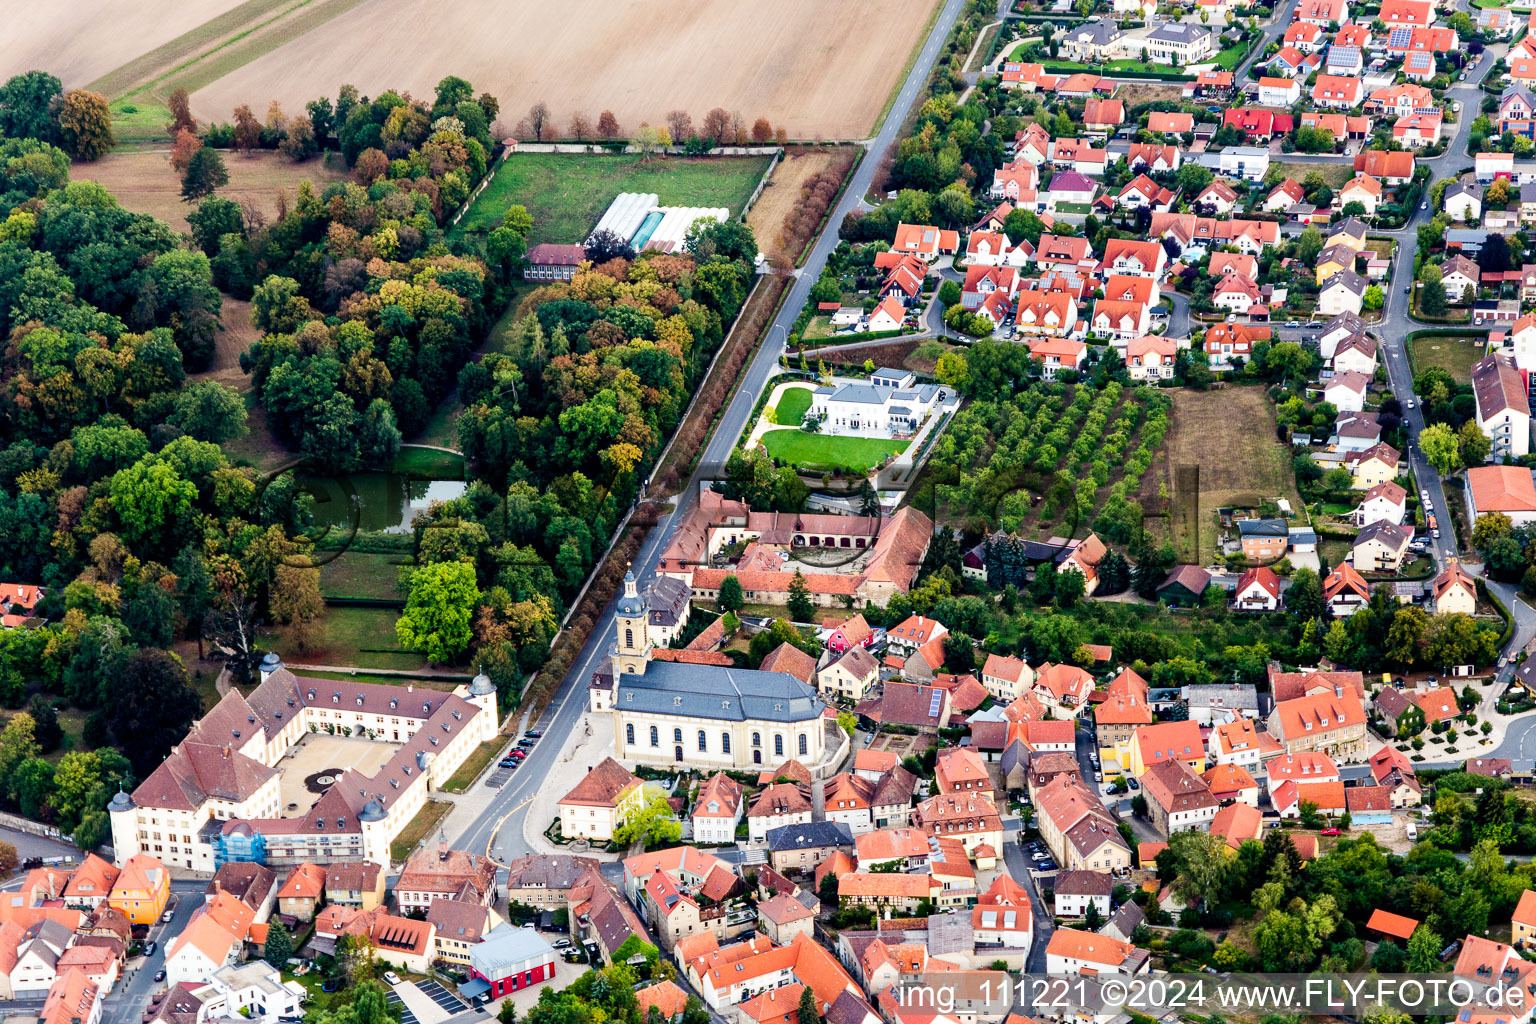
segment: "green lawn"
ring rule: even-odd
[[[463,480],[465,473],[465,461],[462,455],[429,448],[411,447],[407,446],[401,448],[394,462],[393,471],[400,474],[426,480]]]
[[[798,430],[784,429],[766,432],[762,439],[769,456],[807,470],[840,469],[857,473],[866,472],[890,454],[904,451],[909,442],[869,438],[827,436]]]
[[[656,193],[662,206],[725,207],[738,216],[769,164],[769,157],[658,157],[644,165],[639,155],[611,154],[513,154],[498,166],[490,183],[453,230],[451,237],[488,233],[499,223],[509,205],[522,203],[534,218],[528,244],[580,242],[593,228],[614,197],[623,192]]]
[[[1193,75],[1181,75],[1180,69],[1173,66],[1131,59],[1120,59],[1098,64],[1055,59],[1048,59],[1040,62],[1045,71],[1052,74],[1063,73],[1068,74],[1079,71],[1144,73],[1175,76],[1171,80],[1179,78],[1193,78]],[[1034,44],[1019,43],[1007,59],[1016,61],[1021,59],[1020,54]],[[1241,44],[1238,48],[1238,59],[1241,59],[1243,49]],[[1218,55],[1217,62],[1223,58]]]
[[[796,387],[786,389],[781,395],[776,410],[776,424],[783,426],[797,426],[801,424],[805,413],[811,405],[813,393],[812,388]]]
[[[277,651],[286,661],[401,670],[419,670],[427,665],[422,655],[401,649],[396,638],[395,624],[400,612],[393,608],[351,607],[330,606],[314,625],[312,638],[306,650],[301,651],[289,628],[277,627],[270,639],[271,649]]]
[[[1416,374],[1434,365],[1443,368],[1459,383],[1469,383],[1472,365],[1485,354],[1487,345],[1486,335],[1474,335],[1465,337],[1427,335],[1411,339],[1409,349],[1412,370]]]
[[[320,586],[322,595],[327,598],[349,598],[403,601],[405,596],[397,589],[398,570],[401,565],[412,563],[409,553],[379,553],[348,550],[320,567]]]

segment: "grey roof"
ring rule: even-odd
[[[1245,537],[1285,537],[1288,532],[1288,525],[1286,520],[1277,518],[1259,519],[1240,520],[1237,524],[1240,536]]]
[[[1361,529],[1358,533],[1353,546],[1358,547],[1373,539],[1378,540],[1389,548],[1400,551],[1408,544],[1412,536],[1412,530],[1405,526],[1400,526],[1385,520],[1378,520]]]
[[[928,918],[927,941],[929,954],[935,956],[957,952],[972,952],[975,945],[974,930],[970,913],[936,914]]]
[[[684,610],[688,605],[691,595],[691,588],[683,581],[673,576],[658,576],[651,586],[647,596],[650,624],[660,626],[675,626],[682,620]]]
[[[635,587],[636,581],[633,571],[627,571],[624,578],[625,594],[621,596],[616,606],[616,614],[621,616],[632,617],[643,615],[645,610],[645,599],[636,592],[634,596],[630,596],[627,592],[630,588]]]
[[[873,376],[892,377],[905,378],[913,375],[911,371],[903,369],[896,369],[885,367],[880,367],[875,370]]]
[[[504,924],[499,926],[484,936],[481,942],[472,946],[469,954],[476,971],[495,977],[491,972],[503,968],[514,967],[532,959],[552,953],[554,948],[534,929],[515,927]]]
[[[1478,248],[1485,242],[1490,233],[1488,229],[1458,228],[1448,228],[1445,233],[1445,240],[1447,244],[1473,245]]]
[[[1467,183],[1455,181],[1445,191],[1443,198],[1448,199],[1463,195],[1467,195],[1481,201],[1481,190]]]
[[[853,838],[849,827],[846,823],[831,821],[814,821],[789,825],[767,830],[766,839],[769,849],[776,852],[786,850],[831,847],[853,847]]]
[[[1327,321],[1320,333],[1324,338],[1340,330],[1347,334],[1361,333],[1368,329],[1368,325],[1359,315],[1347,311],[1336,315]]]
[[[752,719],[789,723],[812,721],[821,717],[823,705],[815,690],[789,674],[680,663],[647,662],[644,674],[622,673],[617,680],[616,704],[624,709],[660,714],[733,721]]]
[[[1128,942],[1136,927],[1144,922],[1145,914],[1135,902],[1127,901],[1100,930],[1101,934],[1109,935]]]
[[[1363,295],[1369,285],[1366,279],[1352,270],[1339,270],[1324,283],[1321,292],[1341,287],[1357,295]]]
[[[1079,26],[1068,35],[1070,39],[1077,42],[1089,42],[1101,45],[1107,44],[1123,35],[1115,23],[1101,19],[1097,19]]]
[[[1206,30],[1193,24],[1177,22],[1165,22],[1146,37],[1148,42],[1157,41],[1164,41],[1180,43],[1190,42],[1201,36],[1211,34]]]
[[[1511,85],[1501,93],[1499,102],[1501,106],[1514,97],[1518,97],[1528,106],[1536,106],[1536,99],[1528,89],[1517,85]]]
[[[1520,187],[1520,201],[1523,203],[1532,202],[1536,202],[1536,184],[1522,184]]]
[[[1239,709],[1258,709],[1258,698],[1256,689],[1253,685],[1205,684],[1196,684],[1183,687],[1183,695],[1190,707],[1221,707]]]
[[[890,395],[889,391],[876,388],[872,385],[860,384],[846,384],[838,387],[831,397],[830,401],[859,404],[883,405]]]

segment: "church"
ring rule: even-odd
[[[827,755],[827,722],[824,705],[814,689],[788,673],[739,669],[713,664],[655,660],[649,623],[649,598],[640,594],[633,573],[627,573],[616,611],[617,639],[611,651],[611,675],[599,675],[592,684],[590,710],[613,714],[616,758],[622,761],[665,766],[686,765],[706,770],[748,770],[793,758],[810,767],[820,764]]]

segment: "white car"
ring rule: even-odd
[[[1440,539],[1441,534],[1439,529],[1432,530],[1432,535],[1434,539]]]
[[[392,986],[397,986],[401,984],[401,979],[394,971],[386,971],[383,976],[385,981]]]
[[[1404,403],[1405,408],[1411,410],[1415,408],[1415,403],[1411,398]]]

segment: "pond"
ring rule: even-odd
[[[313,518],[315,527],[349,533],[353,524],[352,497],[357,499],[356,527],[360,532],[409,533],[413,514],[427,508],[431,502],[454,499],[465,494],[466,486],[462,480],[424,480],[382,471],[363,471],[339,477],[298,477],[304,491],[313,497]]]

